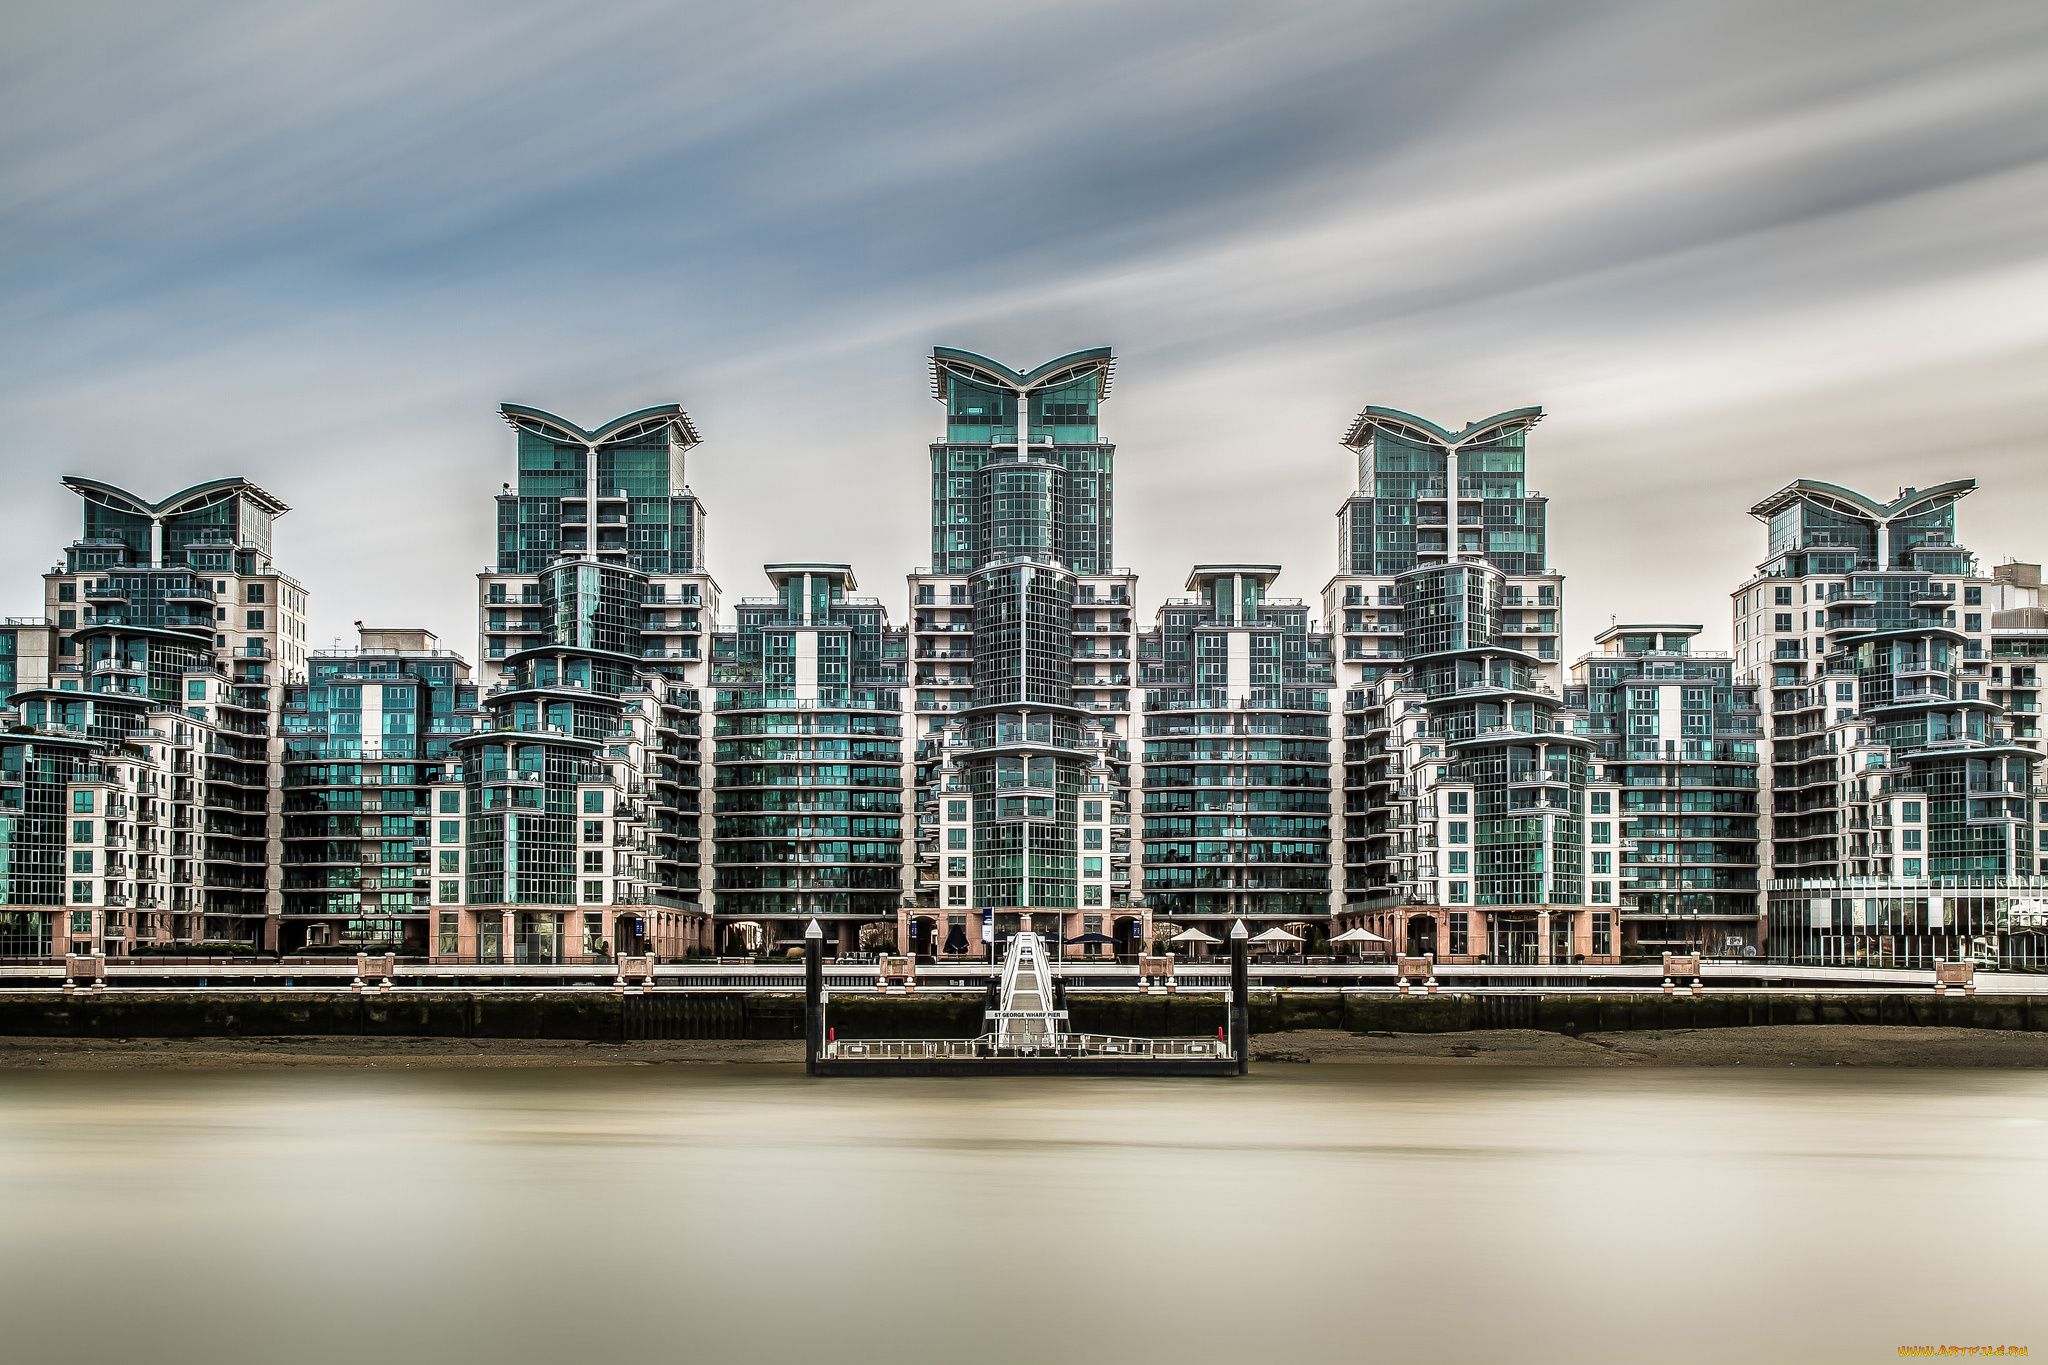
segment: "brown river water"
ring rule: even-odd
[[[2048,1076],[2041,1071],[1631,1070],[1268,1065],[1244,1080],[807,1080],[788,1067],[690,1066],[544,1070],[0,1073],[0,1352],[16,1362],[1145,1361],[1879,1361],[1906,1345],[2028,1345],[2048,1357]]]

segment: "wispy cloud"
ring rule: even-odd
[[[17,5],[0,24],[0,451],[18,477],[0,561],[23,610],[73,515],[53,476],[71,469],[155,489],[240,471],[302,509],[280,526],[281,558],[313,587],[320,635],[353,618],[420,618],[468,647],[470,575],[489,553],[488,494],[509,470],[509,439],[490,411],[508,398],[595,420],[654,401],[681,400],[709,434],[691,477],[712,508],[714,568],[739,591],[767,558],[851,558],[874,585],[925,559],[923,444],[936,430],[920,357],[939,341],[1024,363],[1107,340],[1123,357],[1107,427],[1122,446],[1120,556],[1169,593],[1193,559],[1272,558],[1309,594],[1333,566],[1331,517],[1352,473],[1334,438],[1358,406],[1385,402],[1453,422],[1533,401],[1551,409],[1531,455],[1554,511],[1580,638],[1612,613],[1725,619],[1721,592],[1759,553],[1743,508],[1798,473],[1872,486],[1976,472],[2000,492],[1967,508],[1966,538],[1985,555],[2040,555],[2042,356],[2048,353],[2048,15],[2023,4],[1394,1],[1344,4],[724,5],[637,4]]]

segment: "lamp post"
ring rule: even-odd
[[[822,976],[823,931],[816,919],[811,919],[804,934],[805,988],[805,1058],[807,1075],[816,1075],[825,1033]]]
[[[1248,1074],[1249,1005],[1248,934],[1243,920],[1235,921],[1229,935],[1231,986],[1229,1009],[1229,1040],[1237,1065],[1239,1075]]]

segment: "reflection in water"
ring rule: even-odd
[[[808,1081],[784,1067],[0,1075],[0,1306],[11,1359],[45,1361],[669,1361],[1236,1361],[1425,1355],[1438,1360],[1874,1361],[1902,1344],[2048,1343],[2033,1251],[2048,1211],[2048,1077],[2029,1072],[1464,1069],[1292,1066],[1237,1080]]]

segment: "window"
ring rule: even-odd
[[[1594,814],[1611,814],[1611,794],[1606,792],[1595,792],[1590,795],[1590,811]]]
[[[1919,822],[1922,817],[1922,803],[1917,801],[1906,801],[1901,803],[1900,810],[1900,819],[1905,822]]]
[[[1468,812],[1468,794],[1461,792],[1451,792],[1446,794],[1446,811],[1451,814],[1464,814]]]
[[[1964,587],[1964,606],[1977,606],[1982,605],[1982,587]]]
[[[60,630],[75,629],[77,613],[74,609],[61,609],[58,613],[58,626]]]
[[[1466,874],[1469,870],[1468,864],[1469,854],[1462,851],[1449,851],[1447,855],[1447,871],[1454,875]]]
[[[1100,878],[1103,871],[1103,859],[1099,857],[1083,857],[1082,866],[1083,876]]]
[[[1103,802],[1092,800],[1083,802],[1083,820],[1090,822],[1100,822],[1103,818]]]
[[[1612,903],[1612,883],[1607,881],[1592,881],[1590,900],[1595,903]]]
[[[1446,949],[1453,957],[1461,956],[1472,951],[1472,917],[1461,910],[1454,910],[1446,917],[1450,922],[1450,943]]]
[[[460,903],[460,881],[444,880],[438,883],[438,902],[443,903]],[[442,952],[456,952],[454,945],[448,941],[453,936],[444,916],[442,935],[443,943]]]
[[[1853,701],[1855,697],[1855,689],[1853,684],[1840,683],[1836,685],[1836,701]]]
[[[441,850],[439,854],[438,871],[443,874],[458,874],[461,870],[461,852],[457,850]]]
[[[1793,631],[1793,617],[1791,613],[1775,613],[1775,631],[1779,633],[1789,633]]]
[[[583,795],[583,812],[588,813],[595,813],[602,814],[605,810],[605,793],[601,791],[585,791]]]
[[[1612,940],[1612,914],[1608,912],[1594,912],[1591,917],[1591,944],[1592,954],[1596,956],[1611,956],[1613,951]]]
[[[260,631],[265,629],[265,613],[261,611],[248,611],[246,615],[246,629],[252,631]]]
[[[95,822],[89,821],[74,821],[72,829],[72,843],[89,844],[94,842]]]
[[[58,601],[63,602],[76,602],[77,598],[76,584],[66,582],[58,585]]]
[[[964,800],[949,800],[947,804],[947,820],[954,822],[965,822],[968,818],[968,803]]]
[[[94,792],[87,790],[81,790],[73,792],[73,812],[78,813],[92,813],[94,809]]]
[[[1104,831],[1098,828],[1090,828],[1082,831],[1083,835],[1083,847],[1087,849],[1102,849],[1104,845]]]
[[[1457,844],[1468,843],[1468,823],[1463,821],[1452,821],[1447,823],[1447,842]]]
[[[1790,606],[1793,601],[1792,589],[1788,586],[1775,588],[1774,605]]]
[[[439,842],[446,844],[453,843],[460,843],[462,836],[462,828],[460,820],[443,820],[438,823]]]
[[[206,696],[206,687],[203,680],[193,679],[187,681],[187,700],[204,701]]]
[[[963,906],[967,905],[968,889],[965,885],[955,885],[947,887],[947,906]]]
[[[966,849],[968,845],[968,829],[955,827],[947,829],[947,848],[952,849]]]
[[[965,878],[968,874],[968,859],[964,857],[949,857],[947,861],[947,876],[957,878]]]
[[[444,813],[459,813],[461,809],[461,793],[457,791],[442,791],[439,795],[439,810]]]
[[[253,604],[260,604],[265,602],[265,585],[260,583],[245,584],[246,602]]]
[[[1597,822],[1591,822],[1591,841],[1597,843],[1609,843],[1612,839],[1612,822],[1602,821]]]
[[[1083,887],[1083,905],[1100,906],[1103,902],[1103,888],[1098,884],[1088,884]],[[1090,944],[1090,948],[1099,951],[1100,945]]]
[[[1901,836],[1901,849],[1917,852],[1922,850],[1922,832],[1917,829],[1905,829],[1900,832]]]
[[[1921,876],[1921,859],[1915,858],[1906,858],[1902,860],[1903,870],[1903,875],[1913,877]]]
[[[583,855],[583,871],[587,873],[602,873],[605,869],[605,854],[603,850],[586,850]]]
[[[595,821],[587,820],[583,822],[583,842],[602,843],[605,837],[604,822],[600,820]]]
[[[1977,613],[1965,613],[1964,618],[1964,628],[1966,632],[1979,632],[1983,629],[1982,624],[1982,615]]]
[[[604,896],[604,883],[600,880],[584,880],[583,885],[583,901],[587,903],[602,903]]]
[[[94,853],[90,850],[79,850],[73,852],[72,865],[72,872],[77,873],[92,873],[94,869]]]
[[[1597,875],[1612,875],[1612,853],[1607,851],[1594,851],[1590,854],[1591,862],[1590,871]]]
[[[1468,903],[1468,883],[1461,881],[1454,881],[1449,883],[1449,902],[1455,904]]]

